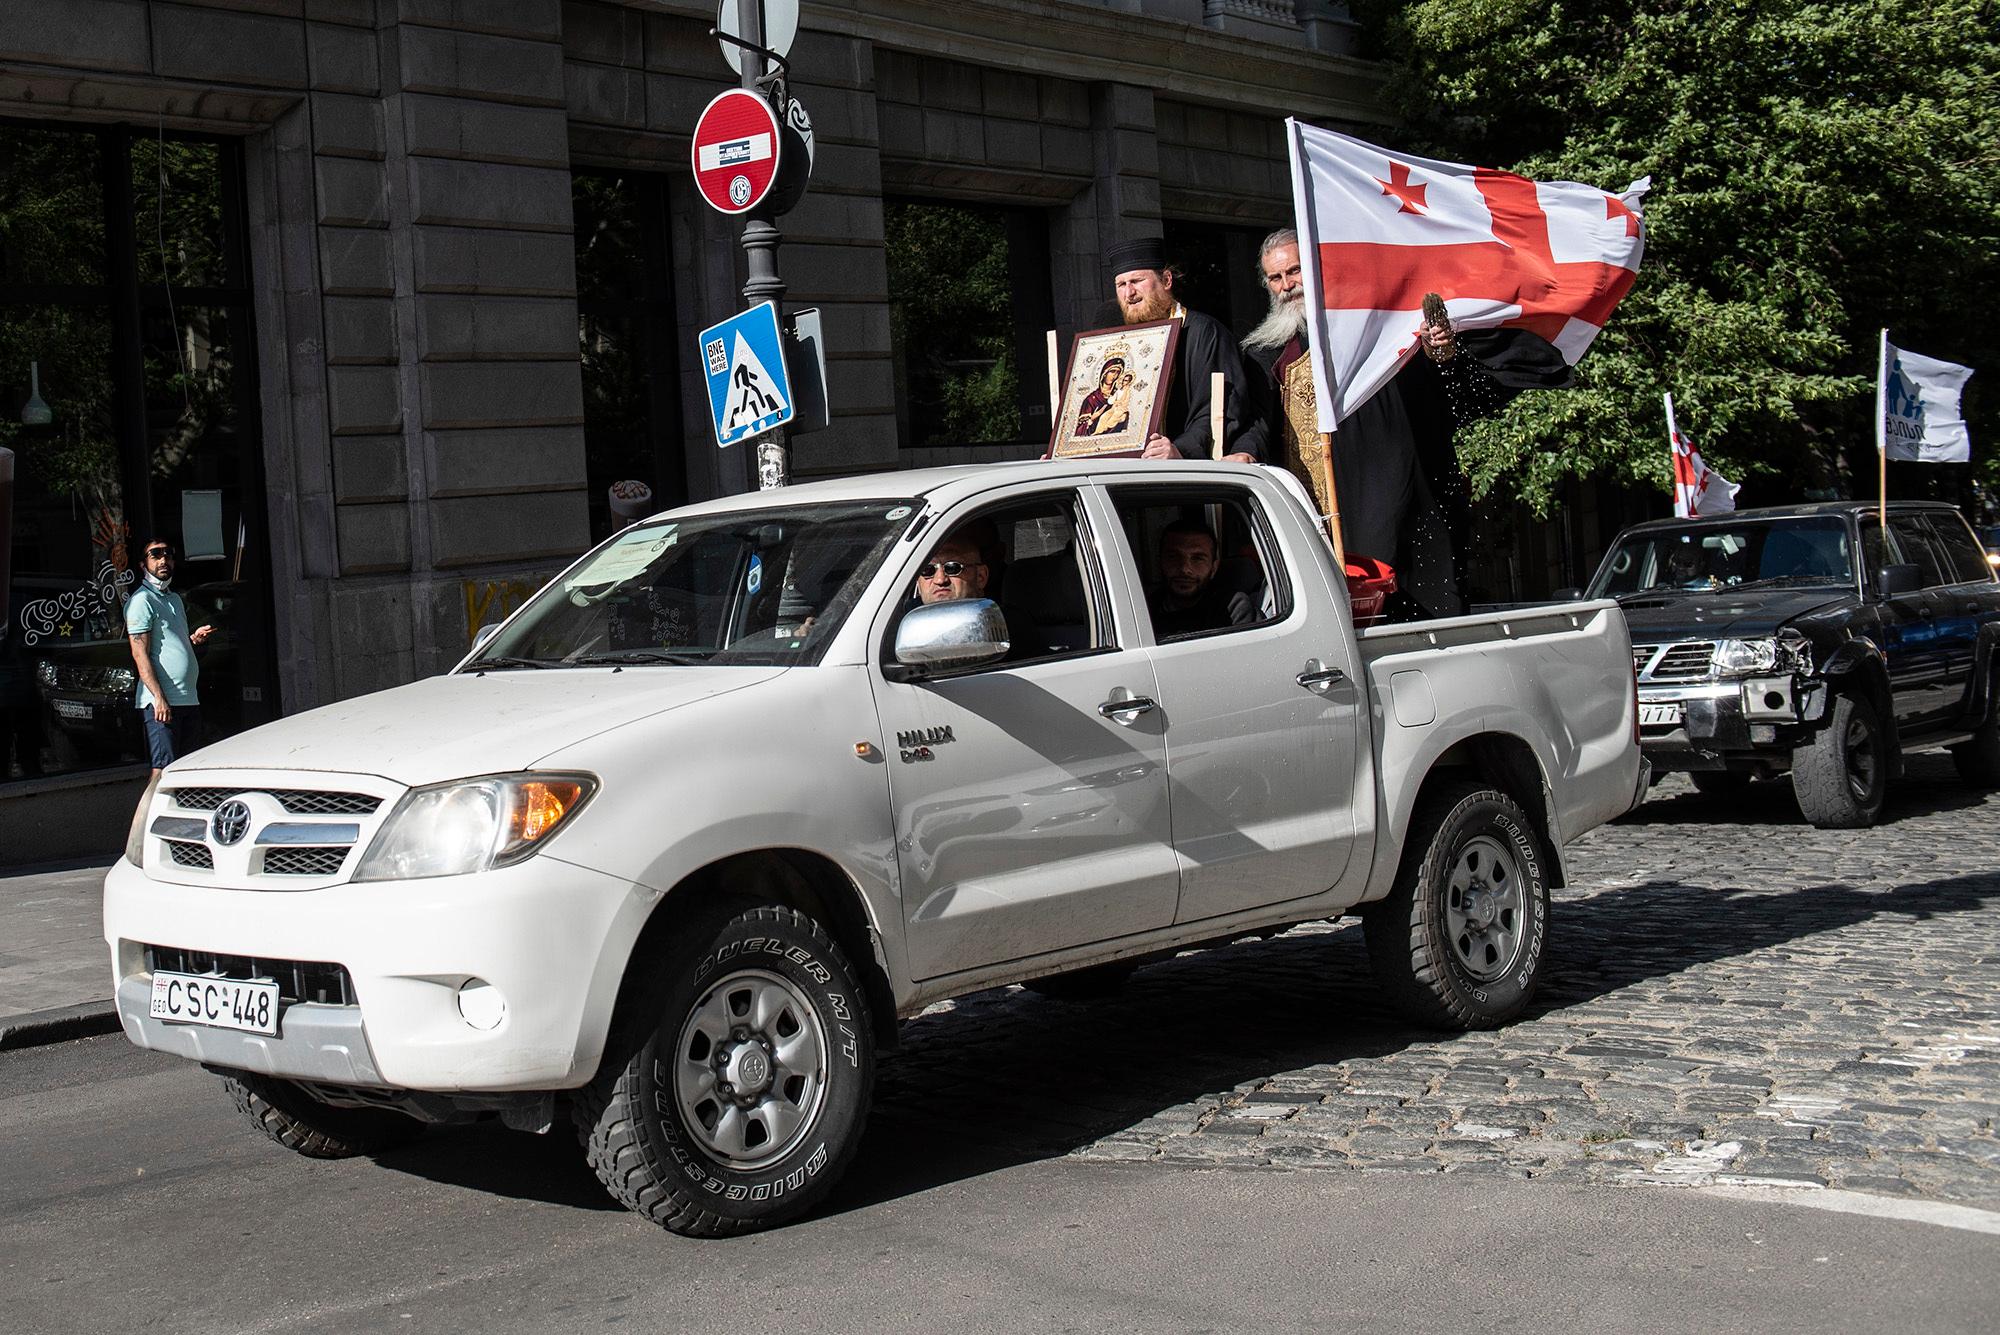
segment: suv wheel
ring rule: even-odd
[[[708,1238],[746,1232],[801,1214],[825,1196],[856,1152],[868,1108],[873,1078],[874,1036],[864,988],[836,944],[813,918],[787,907],[767,905],[676,934],[678,943],[661,963],[663,985],[635,1020],[639,1046],[622,1064],[610,1053],[597,1079],[577,1093],[572,1112],[592,1166],[611,1195],[630,1209],[675,1233]]]
[[[1835,696],[1827,725],[1810,742],[1793,753],[1792,784],[1801,812],[1813,826],[1823,829],[1870,827],[1878,820],[1885,804],[1893,759],[1892,746],[1875,708],[1867,700],[1842,692]]]

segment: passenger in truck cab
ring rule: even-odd
[[[1177,520],[1162,530],[1156,560],[1157,582],[1149,592],[1149,608],[1157,639],[1216,630],[1255,619],[1259,608],[1247,591],[1231,591],[1216,582],[1222,565],[1217,537],[1205,524],[1191,520]]]
[[[1046,656],[1049,651],[1031,616],[1017,607],[1009,607],[999,595],[999,584],[1004,575],[1004,551],[995,526],[988,520],[974,520],[942,538],[919,569],[914,591],[915,601],[924,606],[961,599],[993,597],[1000,605],[1009,627],[1010,649],[1003,661],[1013,662]]]

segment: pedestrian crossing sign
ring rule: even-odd
[[[776,304],[765,301],[701,332],[699,342],[718,445],[726,447],[762,434],[793,420],[795,409],[784,358]]]

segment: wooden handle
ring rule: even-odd
[[[1219,461],[1225,452],[1224,431],[1225,414],[1224,409],[1224,398],[1226,391],[1226,380],[1223,373],[1215,372],[1211,374],[1210,422],[1212,443],[1211,448],[1211,458]]]
[[[1061,372],[1058,359],[1058,342],[1056,329],[1046,330],[1047,370],[1052,437],[1058,425],[1061,405]]]
[[[1327,515],[1328,535],[1332,545],[1336,561],[1344,570],[1345,564],[1344,543],[1332,459],[1332,434],[1321,432],[1320,436],[1321,454],[1319,465],[1327,499]]]

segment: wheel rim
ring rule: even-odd
[[[1460,967],[1480,982],[1496,980],[1514,967],[1521,948],[1528,905],[1528,886],[1514,849],[1496,838],[1481,834],[1465,841],[1456,851],[1446,883],[1446,920],[1452,952]]]
[[[825,1031],[815,1005],[790,981],[763,970],[742,970],[722,978],[696,1001],[681,1028],[673,1062],[673,1088],[688,1129],[711,1157],[730,1168],[751,1170],[780,1160],[812,1131],[824,1099],[827,1065]]]
[[[1843,749],[1847,782],[1854,798],[1863,805],[1872,799],[1879,761],[1873,728],[1858,711],[1849,716],[1843,734]]]

